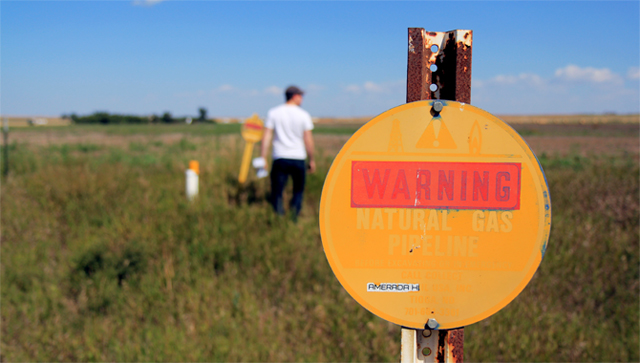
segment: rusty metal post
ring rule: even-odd
[[[472,48],[472,40],[473,32],[469,30],[455,30],[447,32],[427,32],[421,28],[408,28],[407,94],[406,103],[429,99],[442,99],[470,103]]]
[[[440,330],[418,330],[406,328],[402,328],[401,332],[402,336],[401,341],[401,363],[462,363],[464,359],[463,345],[464,341],[464,329]]]
[[[474,33],[470,30],[455,30],[447,32],[427,32],[422,28],[408,28],[407,94],[406,103],[422,100],[433,99],[451,100],[470,104],[471,84],[472,37]],[[402,328],[402,346],[401,363],[426,362],[463,362],[464,328],[448,330],[417,330]]]

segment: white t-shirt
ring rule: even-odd
[[[310,114],[300,107],[295,105],[282,104],[269,110],[265,123],[265,127],[274,130],[273,143],[273,151],[272,155],[274,160],[283,158],[288,159],[305,160],[307,157],[303,136],[305,131],[314,129],[314,126]]]

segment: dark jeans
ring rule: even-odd
[[[285,159],[278,159],[273,162],[270,176],[271,180],[271,203],[276,213],[282,215],[284,214],[283,199],[282,195],[289,175],[293,178],[293,196],[290,202],[291,211],[295,211],[295,217],[300,213],[305,182],[305,176],[306,172],[305,165],[305,160]]]

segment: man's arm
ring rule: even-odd
[[[314,173],[316,169],[316,167],[314,155],[314,142],[312,132],[311,130],[305,130],[303,136],[305,147],[309,160],[309,171],[310,173]]]
[[[261,157],[264,158],[266,164],[267,157],[273,136],[273,129],[265,128],[264,130],[263,137],[261,143]]]

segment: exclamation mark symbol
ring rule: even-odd
[[[436,116],[430,120],[425,130],[416,144],[416,148],[421,149],[456,149],[456,145],[451,134],[448,129],[446,124],[440,116]]]
[[[439,143],[438,139],[441,127],[441,120],[438,118],[436,118],[432,120],[432,121],[434,129],[434,133],[435,139],[433,142],[433,147],[438,147],[440,143]]]

